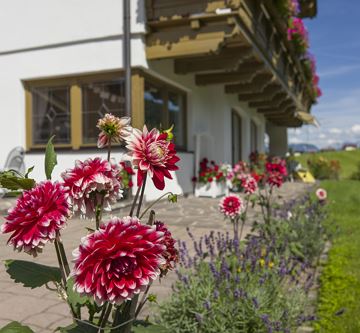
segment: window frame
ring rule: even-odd
[[[33,144],[33,102],[32,89],[44,87],[49,87],[68,86],[70,90],[70,113],[71,139],[69,144],[54,144],[56,148],[72,150],[78,150],[84,148],[96,148],[96,144],[90,143],[83,143],[83,126],[82,122],[83,102],[82,85],[91,83],[102,82],[109,80],[124,78],[124,71],[120,70],[105,71],[75,75],[63,76],[48,78],[24,80],[22,81],[25,93],[25,110],[26,132],[26,151],[44,149],[46,144]],[[172,91],[183,95],[184,110],[183,114],[184,130],[184,142],[183,146],[177,146],[178,151],[186,151],[187,145],[187,103],[188,99],[187,92],[147,73],[143,70],[136,67],[132,69],[131,79],[132,89],[131,101],[132,109],[132,126],[141,129],[145,123],[145,80],[166,91]],[[167,108],[168,98],[165,96],[164,108]]]

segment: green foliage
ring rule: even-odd
[[[330,160],[324,157],[316,155],[313,155],[307,162],[309,170],[316,179],[322,180],[329,179],[333,180],[337,180],[340,178],[340,174],[341,168],[340,161],[336,160]]]
[[[0,172],[0,183],[1,187],[5,188],[12,191],[23,190],[28,190],[34,187],[36,182],[32,179],[22,177],[15,172],[10,170],[6,171]]]
[[[155,325],[144,321],[137,321],[132,328],[132,333],[170,333],[170,331],[164,327],[159,325]]]
[[[357,165],[357,170],[353,172],[350,178],[353,180],[355,180],[360,181],[360,161]]]
[[[360,267],[359,263],[360,247],[360,232],[359,223],[360,207],[359,184],[357,181],[342,181],[340,182],[328,181],[321,184],[328,192],[329,200],[332,202],[330,214],[328,220],[330,224],[334,219],[338,227],[338,231],[335,235],[331,250],[327,261],[320,277],[320,289],[317,314],[318,320],[315,325],[316,332],[325,333],[356,333],[360,332],[360,305],[359,301],[360,297]]]
[[[177,283],[170,300],[160,306],[160,323],[173,332],[180,333],[203,333],[268,332],[265,322],[266,318],[274,322],[279,322],[280,327],[295,327],[298,316],[302,313],[305,301],[305,297],[301,288],[295,287],[289,290],[285,287],[276,271],[265,267],[260,269],[254,274],[239,272],[239,280],[224,280],[222,284],[217,284],[208,265],[204,263],[199,266],[196,273],[186,275],[189,280],[187,284]],[[271,277],[259,282],[263,274],[271,275]],[[238,295],[243,291],[247,295]]]
[[[78,323],[74,323],[66,327],[57,328],[57,330],[55,331],[62,333],[96,333],[98,332],[98,328],[95,327],[87,324],[86,322],[80,322]]]
[[[356,150],[354,151],[339,151],[323,152],[315,154],[302,154],[301,156],[297,156],[296,159],[305,167],[307,164],[307,160],[314,156],[321,156],[329,160],[336,160],[340,161],[341,166],[340,177],[342,179],[350,179],[351,175],[357,170],[357,167],[360,162],[360,150]]]
[[[5,263],[6,271],[10,276],[16,283],[22,283],[24,287],[36,288],[44,285],[50,282],[61,282],[61,273],[59,268],[47,266],[27,261],[19,260],[6,260]]]
[[[2,328],[0,329],[0,333],[33,333],[35,332],[28,327],[29,326],[24,326],[18,322],[15,321],[8,324]]]
[[[283,253],[287,257],[294,257],[300,260],[312,263],[320,256],[325,244],[326,240],[331,237],[331,228],[324,229],[323,222],[326,217],[327,210],[325,206],[319,203],[318,200],[313,200],[308,196],[299,202],[295,201],[288,203],[277,212],[277,217],[272,219],[271,223],[265,224],[254,224],[253,231],[259,233],[258,241],[265,245],[272,241],[278,253]]]
[[[53,143],[53,140],[55,136],[52,136],[49,140],[46,147],[45,156],[45,171],[46,177],[47,179],[51,179],[52,172],[54,168],[57,164],[57,155],[56,155]]]

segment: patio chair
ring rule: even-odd
[[[21,174],[24,174],[26,169],[25,166],[24,160],[25,152],[24,148],[20,147],[16,147],[11,150],[8,155],[3,169],[0,171],[4,171],[13,170]],[[0,198],[4,196],[6,194],[7,190],[3,188],[0,188]]]

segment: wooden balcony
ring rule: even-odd
[[[239,95],[239,101],[247,102],[275,124],[294,127],[301,126],[302,121],[295,116],[298,111],[308,112],[314,101],[304,73],[304,69],[287,37],[286,23],[277,13],[272,0],[146,0],[146,8],[148,31],[146,43],[147,47],[147,58],[151,60],[174,59],[175,72],[179,74],[194,73],[197,85],[223,84],[226,93]],[[317,3],[313,0],[306,3]]]

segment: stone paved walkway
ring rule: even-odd
[[[55,293],[43,288],[31,290],[13,282],[6,273],[3,265],[0,265],[0,328],[10,321],[16,320],[28,325],[37,333],[44,333],[53,332],[57,327],[66,325],[71,323],[70,317],[67,306],[59,299]],[[168,224],[174,236],[179,239],[188,240],[186,227],[190,227],[193,234],[198,237],[212,230],[221,231],[231,230],[230,223],[225,223],[218,211],[218,199],[196,198],[190,196],[186,198],[179,198],[178,204],[171,204],[165,201],[160,203],[156,208],[157,214],[156,218]],[[63,239],[66,251],[71,259],[71,251],[78,246],[80,238],[85,234],[85,227],[94,224],[90,221],[72,219],[63,233]],[[26,254],[14,252],[11,247],[6,246],[8,235],[0,235],[0,261],[7,259],[17,259],[34,260]],[[279,200],[289,200],[298,196],[305,192],[308,186],[303,184],[295,183],[286,183],[278,194],[283,198]],[[158,295],[159,300],[165,297],[171,292],[170,286],[175,279],[174,275],[170,275],[160,283],[154,284],[151,292]],[[35,258],[36,262],[51,265],[57,265],[54,247],[50,244],[44,248],[44,253]],[[6,209],[14,203],[3,198],[0,202],[0,223],[2,224]],[[249,214],[249,224],[245,226],[244,235],[250,230],[250,221],[254,219],[258,212],[253,210]],[[128,214],[128,207],[114,212],[115,215],[123,216]]]

